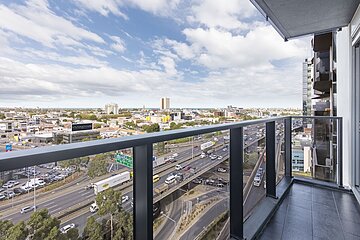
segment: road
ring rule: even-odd
[[[74,187],[74,191],[70,192],[58,197],[52,198],[42,202],[41,204],[37,204],[38,209],[48,208],[50,213],[53,214],[68,208],[74,205],[74,204],[83,202],[90,199],[94,199],[94,195],[92,191],[87,191],[83,189]],[[19,213],[21,207],[28,206],[23,204],[18,205],[13,208],[18,208],[16,213],[8,215],[1,216],[0,220],[1,219],[11,220],[15,223],[22,220],[27,220],[31,213],[23,214]],[[188,166],[197,170],[205,168],[209,165],[217,161],[221,162],[218,160],[212,161],[207,157],[203,159],[198,159],[191,163],[185,163],[181,165],[185,168]],[[193,153],[195,155],[201,152],[199,148],[195,148],[194,150],[190,149],[185,150],[179,153],[178,160],[179,161],[187,159],[191,159]],[[84,227],[86,220],[91,215],[90,211],[78,217],[73,219],[77,224],[80,228]],[[154,184],[154,187],[164,183],[167,175],[176,170],[174,169],[170,169],[164,172],[164,174],[160,174],[160,180]],[[256,134],[249,134],[247,144],[256,137]],[[223,152],[220,150],[214,154],[225,156],[228,152]],[[185,176],[188,175],[188,171],[182,170]],[[28,201],[27,205],[32,205],[32,201]],[[225,142],[221,138],[219,142]]]

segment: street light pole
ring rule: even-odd
[[[36,166],[34,166],[34,180],[33,178],[34,182],[33,180],[34,188],[34,205],[33,203],[34,209],[34,213],[36,210],[36,191],[35,178]]]

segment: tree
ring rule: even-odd
[[[92,216],[88,218],[86,225],[84,229],[83,236],[85,239],[92,240],[99,240],[103,239],[102,231],[101,226],[96,220],[94,216]]]
[[[28,235],[28,231],[24,222],[22,221],[8,229],[6,236],[6,240],[24,240],[26,239]],[[0,238],[3,239],[5,238]]]
[[[33,240],[41,240],[46,239],[51,231],[55,232],[59,232],[60,220],[51,217],[47,209],[42,209],[40,210],[35,212],[31,215],[27,225],[28,225],[30,235],[31,234],[33,234]]]
[[[158,123],[154,123],[156,124],[152,124],[147,126],[148,125],[143,126],[144,131],[148,132],[149,133],[154,132],[158,132],[160,131],[160,127]]]
[[[8,230],[12,227],[13,227],[13,223],[10,221],[6,220],[4,221],[0,221],[0,239],[4,239],[7,235]]]
[[[113,234],[113,216],[119,209],[119,204],[121,204],[121,192],[117,191],[115,191],[111,188],[99,193],[96,197],[96,202],[99,208],[98,213],[101,217],[102,216],[109,214],[110,216],[111,238],[112,240]]]
[[[115,234],[114,238],[117,239],[121,239],[132,240],[133,238],[133,218],[131,214],[125,211],[119,211],[115,216],[114,218],[118,220],[116,221],[115,226]]]
[[[101,128],[102,124],[96,123],[94,125],[94,129],[96,129]]]
[[[137,126],[134,122],[130,121],[125,123],[124,122],[124,126],[130,129],[135,129]]]
[[[79,232],[77,228],[73,228],[69,230],[65,235],[66,235],[66,239],[69,240],[77,240],[81,239],[79,237]]]
[[[89,162],[88,171],[88,176],[91,178],[95,178],[95,177],[103,175],[107,173],[107,160],[106,162],[107,155],[103,154],[98,154]]]
[[[1,113],[0,114],[0,119],[5,119],[5,114]]]

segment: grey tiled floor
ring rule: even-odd
[[[310,239],[319,240],[325,239],[334,240],[350,239],[348,240],[360,240],[360,206],[353,195],[347,193],[314,187],[297,183],[294,183],[288,195],[265,229],[260,239],[265,240],[270,240],[285,239],[283,240],[302,239],[306,240]]]

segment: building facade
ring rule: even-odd
[[[161,97],[160,104],[160,109],[163,110],[170,109],[170,98],[164,97],[162,99]]]
[[[312,94],[313,74],[313,58],[307,58],[303,63],[303,90],[302,88],[303,94],[303,115],[306,116],[311,116],[312,114]]]
[[[118,109],[118,104],[114,103],[109,103],[111,104],[106,104],[105,107],[105,113],[108,114],[118,114],[119,108]]]

